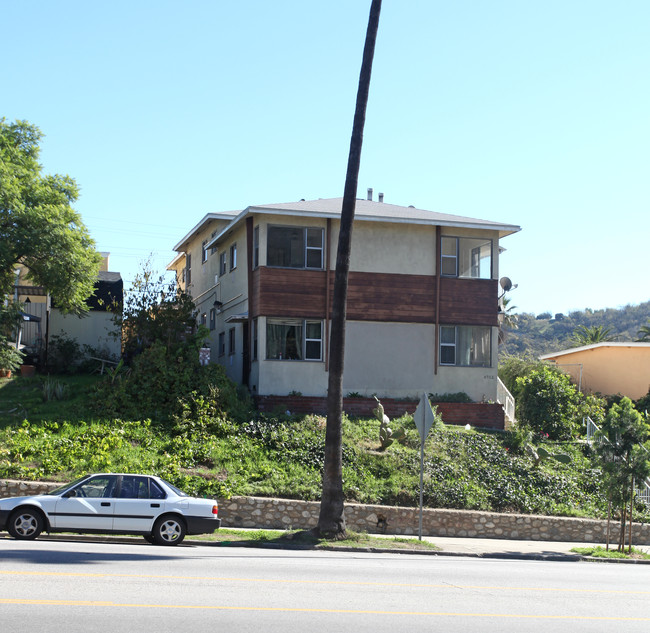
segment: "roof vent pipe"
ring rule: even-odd
[[[384,193],[381,193],[381,191],[378,195],[378,201],[381,203],[383,203],[384,197]]]
[[[368,188],[367,191],[367,199],[368,201],[372,201],[373,197],[373,188]]]

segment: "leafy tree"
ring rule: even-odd
[[[162,276],[157,276],[153,271],[148,260],[135,278],[131,287],[126,293],[123,306],[115,306],[115,320],[122,337],[122,349],[125,360],[130,363],[134,357],[157,342],[162,343],[164,347],[171,350],[180,345],[198,340],[203,343],[208,333],[204,326],[196,326],[196,308],[191,296],[178,288],[175,282],[166,282]]]
[[[58,308],[65,312],[85,312],[85,300],[93,294],[101,257],[79,215],[70,205],[78,198],[78,188],[74,180],[68,176],[42,174],[38,159],[42,134],[38,128],[25,121],[6,123],[4,117],[0,122],[0,296],[12,295],[16,266],[22,264],[28,271],[29,279],[49,292]]]
[[[321,535],[336,538],[344,536],[346,531],[344,512],[342,461],[342,394],[348,278],[350,261],[351,243],[363,134],[374,52],[382,0],[372,0],[361,67],[342,205],[333,295],[330,349],[330,363],[328,381],[327,418],[321,503],[316,531]]]
[[[634,490],[635,482],[641,484],[650,474],[650,456],[648,439],[650,435],[650,430],[644,416],[635,410],[631,400],[625,396],[619,404],[614,404],[608,412],[600,432],[600,441],[597,445],[597,451],[602,461],[604,482],[610,503],[620,513],[620,529],[618,551],[625,549],[625,534],[626,520],[630,523],[629,547],[631,552],[631,526],[634,503]]]
[[[604,409],[603,402],[593,396],[585,396],[579,393],[566,374],[553,370],[547,367],[542,367],[516,379],[517,420],[535,432],[547,436],[552,440],[570,440],[577,434],[581,426],[583,417],[587,415],[596,420],[601,420]]]
[[[612,334],[612,328],[602,326],[593,326],[589,327],[581,325],[574,330],[572,339],[576,346],[584,346],[604,342],[614,341],[617,337]]]

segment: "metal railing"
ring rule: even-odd
[[[514,398],[500,378],[497,377],[497,401],[503,406],[506,419],[508,422],[513,423],[516,421],[515,416],[515,402]]]

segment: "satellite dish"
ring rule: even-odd
[[[513,285],[509,277],[502,277],[499,282],[502,289],[506,292],[510,291],[512,289]]]

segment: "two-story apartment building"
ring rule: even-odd
[[[497,400],[498,289],[500,239],[520,230],[518,226],[434,212],[369,200],[357,200],[349,278],[344,383],[344,393],[404,398],[423,393],[467,392],[475,401]],[[169,266],[197,304],[199,319],[210,328],[211,361],[223,364],[231,378],[248,386],[253,395],[284,395],[298,392],[305,396],[326,396],[327,389],[329,330],[342,198],[336,198],[246,207],[243,211],[207,214],[175,247],[178,255]]]

